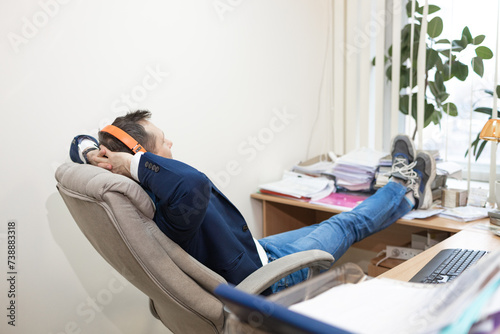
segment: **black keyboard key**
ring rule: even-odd
[[[476,250],[456,249],[445,249],[439,253],[410,280],[410,282],[435,283],[443,283],[451,281],[476,262],[488,252]]]

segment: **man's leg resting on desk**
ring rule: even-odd
[[[317,249],[326,251],[333,255],[336,260],[340,258],[352,244],[361,240],[389,226],[407,213],[415,206],[422,207],[425,196],[432,196],[430,189],[427,185],[428,181],[432,182],[436,167],[429,161],[429,157],[427,153],[416,155],[412,145],[407,147],[409,138],[405,137],[400,140],[394,140],[398,145],[393,144],[393,161],[396,156],[399,160],[394,166],[391,179],[389,183],[352,210],[335,215],[321,223],[264,238],[259,241],[265,250],[270,261],[294,253],[306,250]],[[287,287],[298,283],[306,279],[308,270],[304,269],[286,277],[272,287],[274,293]],[[407,162],[402,162],[404,156]],[[402,155],[400,151],[407,151]]]
[[[390,182],[351,211],[338,214],[320,223],[295,230],[270,236],[259,240],[267,254],[270,262],[278,258],[305,250],[316,249],[323,250],[333,255],[336,260],[344,254],[352,244],[387,227],[412,209],[412,205],[405,197],[407,191],[406,187],[397,182]],[[292,274],[281,280],[272,287],[274,293],[286,287],[299,283],[307,278],[308,270],[305,269]]]

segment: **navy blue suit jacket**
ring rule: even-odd
[[[142,155],[139,165],[138,174],[141,186],[149,193],[156,206],[154,220],[159,228],[170,238],[196,259],[223,277],[232,284],[238,284],[251,273],[262,266],[253,238],[243,217],[237,209],[216,187],[205,174],[186,164],[176,160],[164,158],[148,152]],[[72,142],[70,153],[73,161],[82,162],[73,158],[78,156],[78,143],[81,136],[77,136]]]

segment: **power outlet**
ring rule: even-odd
[[[417,255],[423,251],[421,250],[410,248],[395,246],[391,246],[387,245],[386,248],[386,256],[390,258],[397,259],[407,260]]]

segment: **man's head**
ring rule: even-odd
[[[116,118],[112,124],[129,134],[131,136],[144,147],[147,151],[168,158],[173,158],[170,149],[173,143],[166,139],[162,131],[149,121],[151,117],[151,112],[143,110],[136,110],[138,111],[128,113],[124,116]],[[118,139],[112,135],[106,132],[100,131],[98,135],[100,144],[115,152],[124,152],[133,154],[132,150],[130,149]]]

